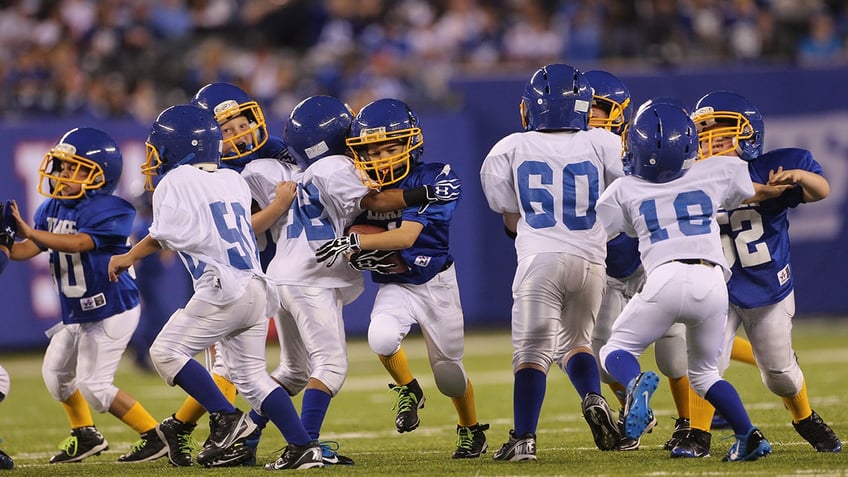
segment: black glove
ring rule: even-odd
[[[347,236],[339,237],[331,241],[326,242],[318,248],[315,255],[319,263],[327,261],[326,267],[331,267],[339,256],[351,252],[356,252],[360,250],[359,241],[359,237],[357,233],[352,233]]]
[[[447,202],[456,200],[459,198],[461,190],[461,181],[457,178],[452,179],[445,179],[438,181],[431,185],[425,185],[427,201],[431,202],[442,201]]]
[[[355,270],[360,271],[371,271],[382,274],[391,274],[393,269],[398,265],[391,263],[385,263],[384,260],[396,252],[392,251],[370,250],[368,251],[363,251],[354,254],[350,257],[349,266]]]
[[[14,243],[16,231],[17,223],[11,211],[11,201],[6,201],[4,205],[0,203],[0,245],[7,247],[10,251]]]

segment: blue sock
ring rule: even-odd
[[[581,400],[589,393],[601,394],[600,385],[600,375],[595,357],[589,353],[584,352],[573,355],[566,364],[566,372],[577,392]]]
[[[184,390],[201,404],[205,408],[207,412],[234,412],[236,409],[226,398],[215,383],[207,369],[194,359],[190,359],[177,374],[174,379],[174,383]]]
[[[515,373],[514,382],[514,415],[515,433],[518,437],[529,432],[535,434],[546,390],[546,374],[536,369],[524,368]]]
[[[610,375],[620,383],[626,386],[642,372],[638,361],[633,355],[626,351],[622,350],[615,350],[608,354],[604,364],[608,374]]]
[[[285,440],[290,444],[297,446],[303,446],[312,441],[304,428],[289,395],[281,387],[277,387],[265,399],[262,403],[261,408],[262,413],[267,416],[276,426],[281,432]]]
[[[251,419],[258,427],[260,431],[264,429],[269,421],[268,417],[265,416],[252,409],[249,414]]]
[[[321,390],[312,388],[305,389],[302,401],[301,420],[305,429],[312,440],[317,440],[332,397],[327,393]]]
[[[753,426],[740,398],[735,388],[728,382],[724,380],[720,380],[711,386],[704,397],[708,401],[721,413],[730,424],[736,435],[745,435]]]

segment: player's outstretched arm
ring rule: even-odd
[[[38,230],[33,228],[22,219],[19,209],[15,201],[12,201],[11,206],[12,213],[16,220],[18,236],[35,242],[43,247],[66,253],[77,253],[89,251],[95,249],[95,244],[92,238],[86,233],[70,234],[58,234],[42,230]],[[24,259],[30,257],[18,258],[17,253],[14,253],[12,258],[16,260]]]
[[[421,206],[421,213],[431,204],[437,202],[450,202],[458,199],[461,192],[461,181],[457,178],[445,179],[437,181],[433,184],[429,184],[410,189],[389,189],[369,194],[360,201],[360,206],[364,209],[376,212],[389,212],[413,206]]]
[[[297,192],[297,183],[292,181],[281,181],[276,187],[274,199],[266,208],[252,214],[251,219],[255,235],[261,234],[268,230],[274,222],[289,211]]]
[[[326,262],[327,267],[332,266],[339,257],[362,250],[399,250],[411,247],[423,229],[423,224],[412,221],[403,221],[399,228],[376,234],[360,234],[354,233],[334,239],[323,244],[316,250],[316,258],[319,263]]]
[[[120,274],[129,269],[135,261],[146,257],[161,250],[161,246],[158,241],[154,240],[149,235],[146,236],[134,246],[126,254],[115,255],[111,257],[108,266],[108,273],[110,281],[117,282]]]
[[[829,194],[829,183],[822,175],[801,169],[785,170],[780,166],[776,171],[770,171],[768,185],[796,185],[802,187],[803,191],[803,198],[804,202],[814,202],[826,198]]]

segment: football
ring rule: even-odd
[[[345,233],[356,233],[362,235],[381,233],[386,231],[387,229],[376,225],[366,224],[354,224],[347,229]],[[396,266],[391,270],[390,273],[403,273],[410,270],[398,252],[393,252],[380,262],[383,263],[391,263]],[[356,252],[348,257],[350,260],[356,257],[360,252]]]

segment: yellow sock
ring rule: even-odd
[[[379,355],[379,358],[385,368],[393,378],[396,384],[401,385],[405,385],[411,382],[414,378],[409,367],[408,360],[403,348],[400,348],[396,353],[390,356],[385,356]]]
[[[213,379],[215,383],[231,404],[234,404],[236,398],[237,390],[234,384],[230,381],[224,377],[216,374],[212,374]]]
[[[705,399],[699,396],[694,390],[690,389],[689,394],[690,428],[696,429],[709,432],[711,428],[712,421],[715,410],[713,406]]]
[[[88,404],[82,396],[80,391],[76,390],[71,396],[61,403],[68,418],[72,429],[73,428],[85,427],[94,425],[93,418]]]
[[[754,356],[751,343],[747,339],[737,336],[734,339],[731,352],[731,359],[737,361],[749,364],[756,367],[756,362]]]
[[[196,400],[189,395],[184,401],[182,405],[173,416],[178,420],[185,423],[197,423],[207,410]],[[222,376],[216,374],[212,374],[212,378],[217,386],[221,391],[229,402],[234,404],[237,392],[236,388],[232,382]]]
[[[805,380],[800,391],[797,395],[790,397],[782,397],[783,402],[791,414],[794,422],[797,423],[804,419],[808,418],[813,413],[808,399],[806,383]]]
[[[174,415],[175,418],[180,421],[186,423],[197,423],[198,421],[206,412],[205,408],[196,400],[192,397],[188,395],[181,406]]]
[[[456,410],[458,417],[458,424],[463,427],[469,427],[478,423],[476,412],[476,407],[473,389],[470,379],[467,379],[467,387],[463,396],[456,398],[450,398]]]
[[[677,378],[669,378],[670,391],[677,410],[678,418],[690,418],[690,413],[689,394],[691,390],[688,378],[685,374],[683,377]]]
[[[624,408],[626,399],[626,386],[617,382],[612,383],[607,385],[613,392],[619,402],[621,407]]]
[[[124,415],[119,417],[121,421],[128,425],[140,434],[149,431],[157,426],[158,422],[150,414],[137,400]]]

